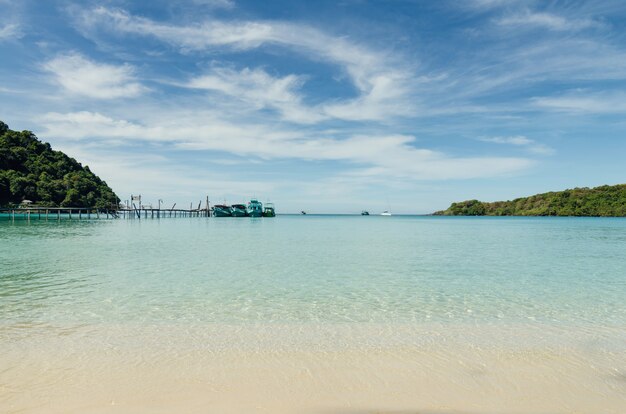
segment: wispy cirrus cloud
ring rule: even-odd
[[[502,17],[496,20],[497,25],[508,27],[539,27],[555,31],[573,31],[596,27],[601,27],[602,23],[590,18],[570,18],[555,14],[544,12],[538,12],[527,9],[526,10]]]
[[[134,68],[128,64],[116,65],[95,62],[77,53],[70,53],[60,55],[48,61],[43,65],[43,69],[53,75],[53,80],[63,87],[65,91],[71,94],[98,99],[112,99],[126,97],[135,97],[145,92],[146,88],[136,81],[134,74]]]
[[[256,108],[272,108],[278,110],[286,121],[308,124],[317,122],[325,118],[318,109],[303,106],[301,97],[298,91],[304,81],[303,77],[292,74],[285,76],[272,76],[262,69],[258,68],[254,69],[246,68],[238,71],[231,68],[219,67],[213,67],[210,73],[195,77],[180,86],[188,88],[219,92],[242,101]]]
[[[191,25],[179,25],[160,22],[143,17],[134,16],[122,10],[100,7],[78,12],[76,19],[79,29],[89,37],[99,30],[120,34],[152,37],[179,49],[181,53],[201,52],[208,53],[226,48],[235,51],[247,51],[265,46],[283,47],[314,61],[322,61],[336,65],[345,72],[358,92],[358,97],[351,99],[335,98],[331,104],[321,110],[326,116],[348,120],[381,119],[392,116],[404,116],[410,113],[412,88],[411,80],[413,73],[404,61],[390,54],[364,47],[343,37],[332,36],[308,26],[285,22],[267,21],[227,21],[211,20]],[[297,114],[290,118],[298,118]]]
[[[194,4],[215,9],[233,9],[235,6],[235,0],[191,0]]]
[[[626,113],[626,93],[620,92],[601,92],[579,91],[564,94],[557,96],[550,96],[538,97],[531,99],[532,104],[537,107],[553,111],[570,112],[580,114],[607,114]]]
[[[424,179],[431,180],[462,179],[511,174],[525,170],[533,164],[532,160],[516,157],[453,157],[441,152],[415,147],[416,139],[409,135],[352,135],[347,137],[325,136],[321,137],[291,130],[271,128],[264,125],[237,125],[211,118],[209,113],[187,114],[187,118],[178,114],[162,115],[159,121],[147,126],[139,123],[116,119],[98,113],[86,112],[70,113],[48,113],[41,120],[47,136],[71,138],[79,140],[122,138],[126,140],[170,143],[180,149],[211,150],[256,157],[267,160],[278,159],[293,159],[349,162],[362,175],[390,176],[408,179]]]
[[[476,52],[475,59],[469,60],[463,68],[453,67],[448,70],[449,78],[445,81],[438,84],[439,90],[456,103],[479,101],[488,102],[491,96],[507,96],[507,105],[482,106],[482,113],[513,113],[528,110],[528,96],[526,90],[530,87],[542,88],[548,85],[553,85],[552,94],[556,95],[564,82],[573,83],[595,83],[595,87],[603,87],[601,81],[607,80],[611,81],[626,80],[626,51],[619,45],[580,35],[565,35],[565,37],[533,39],[516,45],[495,46]],[[442,106],[438,100],[443,94],[432,92],[429,96],[436,105]],[[533,104],[534,111],[540,107]]]
[[[486,9],[500,7],[504,6],[508,6],[526,1],[527,0],[470,0],[460,5],[463,7],[468,7],[480,9]]]
[[[196,206],[200,196],[209,195],[212,202],[222,196],[230,198],[256,193],[266,195],[273,194],[281,183],[258,179],[245,179],[234,177],[218,168],[204,169],[200,170],[192,166],[179,164],[166,157],[147,151],[136,155],[124,148],[114,147],[100,143],[72,142],[62,142],[55,145],[55,149],[61,150],[67,154],[80,160],[83,165],[88,165],[92,171],[102,177],[106,177],[107,184],[116,189],[117,193],[123,200],[132,192],[141,191],[145,198],[144,204],[156,203],[159,198],[163,198],[163,206],[170,208],[176,201],[180,207],[192,200]],[[128,166],[132,166],[133,175],[128,173]],[[211,182],[207,184],[207,175],[211,176]],[[212,161],[211,167],[217,167]]]
[[[20,25],[16,23],[9,23],[4,25],[0,26],[0,42],[11,39],[17,39],[22,37],[23,35]]]
[[[514,136],[505,136],[487,137],[483,137],[479,138],[480,141],[498,144],[511,145],[515,146],[522,147],[533,153],[547,155],[554,153],[554,149],[544,144],[539,143],[525,136],[521,135]]]
[[[391,117],[409,114],[409,108],[403,98],[405,91],[399,79],[394,79],[384,75],[371,79],[372,88],[369,93],[348,102],[339,102],[331,101],[312,106],[303,103],[303,96],[298,89],[306,82],[306,77],[299,75],[273,76],[259,68],[254,69],[246,68],[238,71],[230,68],[216,67],[207,74],[195,77],[180,85],[189,88],[216,91],[247,103],[256,108],[275,108],[284,120],[297,123],[312,124],[331,118],[353,120],[380,120]]]

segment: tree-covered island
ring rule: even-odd
[[[513,201],[482,202],[478,200],[471,200],[454,203],[446,210],[435,212],[434,215],[457,216],[588,216],[611,217],[626,217],[626,184],[611,185],[607,185],[593,188],[577,188],[556,192],[550,192],[512,200]]]
[[[5,123],[0,120],[0,206],[16,205],[28,200],[40,206],[63,206],[104,208],[109,209],[118,205],[119,199],[110,187],[90,170],[88,166],[83,166],[74,159],[59,151],[52,150],[50,144],[41,142],[31,131],[12,131]]]

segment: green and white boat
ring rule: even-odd
[[[235,204],[231,205],[231,213],[233,217],[244,217],[248,216],[247,208],[245,204]]]
[[[214,205],[213,210],[213,216],[216,217],[231,217],[232,215],[232,211],[230,206],[226,205]]]
[[[274,204],[272,203],[266,203],[263,212],[263,217],[275,217],[276,213],[275,212]]]
[[[262,203],[255,199],[252,199],[248,204],[247,208],[247,212],[250,217],[262,217],[263,215],[263,207]]]

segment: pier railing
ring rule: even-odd
[[[159,218],[193,217],[211,217],[211,210],[205,208],[203,209],[173,209],[137,208],[131,208],[129,209],[120,209],[116,211],[120,218],[138,219]]]

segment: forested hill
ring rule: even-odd
[[[446,210],[433,213],[437,215],[468,216],[480,216],[484,215],[493,216],[587,216],[622,217],[626,216],[626,184],[609,186],[602,186],[594,188],[578,188],[557,192],[552,192],[516,199],[511,201],[487,202],[472,200],[454,203]]]
[[[6,124],[0,121],[0,206],[18,204],[25,200],[30,200],[36,205],[110,208],[118,205],[119,199],[110,187],[85,166],[61,152],[52,150],[48,143],[43,143],[30,131],[11,131]]]

